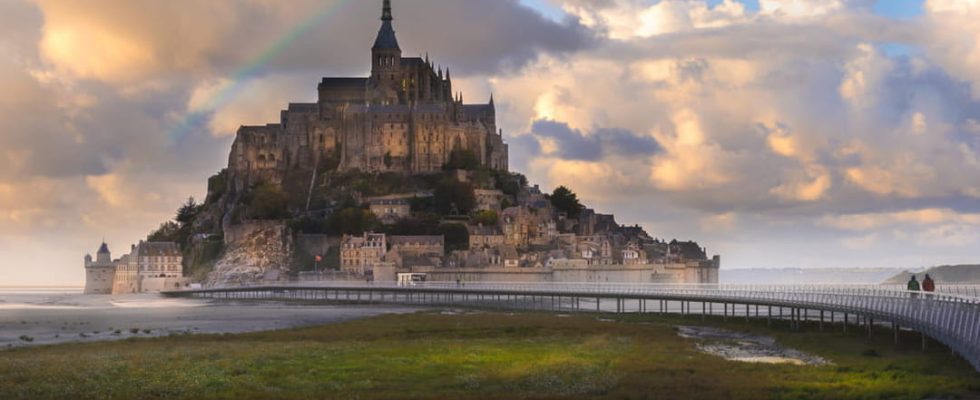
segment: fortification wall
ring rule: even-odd
[[[154,278],[146,277],[141,280],[141,293],[157,293],[162,291],[175,290],[183,288],[190,284],[190,279],[186,278]]]
[[[413,268],[409,271],[398,270],[398,272],[426,273],[428,281],[441,282],[496,282],[529,283],[557,282],[566,283],[651,283],[674,284],[717,283],[717,268],[703,268],[695,264],[645,264],[633,266],[615,265],[574,268],[531,269],[497,268],[465,268],[459,269]],[[390,281],[387,274],[380,280],[376,273],[376,281]]]

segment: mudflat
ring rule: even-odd
[[[309,305],[286,304],[273,302],[255,303],[214,302],[203,300],[165,298],[157,294],[145,294],[110,296],[84,295],[78,293],[7,291],[0,293],[0,348],[8,348],[47,344],[127,339],[131,337],[155,337],[179,334],[241,333],[285,329],[342,322],[385,314],[416,312],[418,308],[395,306]]]

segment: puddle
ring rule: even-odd
[[[699,351],[734,361],[758,363],[807,365],[830,365],[829,361],[821,357],[778,345],[772,337],[760,336],[708,327],[688,326],[678,326],[678,335],[684,338],[693,339],[700,341],[697,347]]]

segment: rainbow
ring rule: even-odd
[[[236,70],[231,76],[229,82],[224,85],[202,105],[195,109],[188,112],[184,119],[175,126],[170,135],[174,142],[178,141],[193,129],[199,127],[205,123],[213,112],[228,103],[238,95],[252,79],[258,77],[265,67],[279,56],[300,38],[304,36],[331,16],[338,10],[353,0],[334,0],[304,20],[294,28],[283,35],[244,66]]]

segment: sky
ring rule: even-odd
[[[918,267],[980,261],[980,28],[980,0],[394,0],[395,27],[406,56],[426,54],[451,73],[466,102],[485,102],[493,92],[506,140],[510,143],[512,168],[548,190],[566,184],[598,212],[615,213],[620,224],[642,224],[654,237],[697,241],[722,258],[722,268]],[[315,86],[322,76],[367,76],[371,44],[379,26],[380,0],[234,0],[214,2],[191,0],[4,0],[0,2],[0,198],[0,285],[70,285],[84,282],[82,259],[105,239],[117,257],[166,219],[190,196],[204,198],[207,177],[224,167],[237,126],[275,122],[286,103],[315,101]]]

